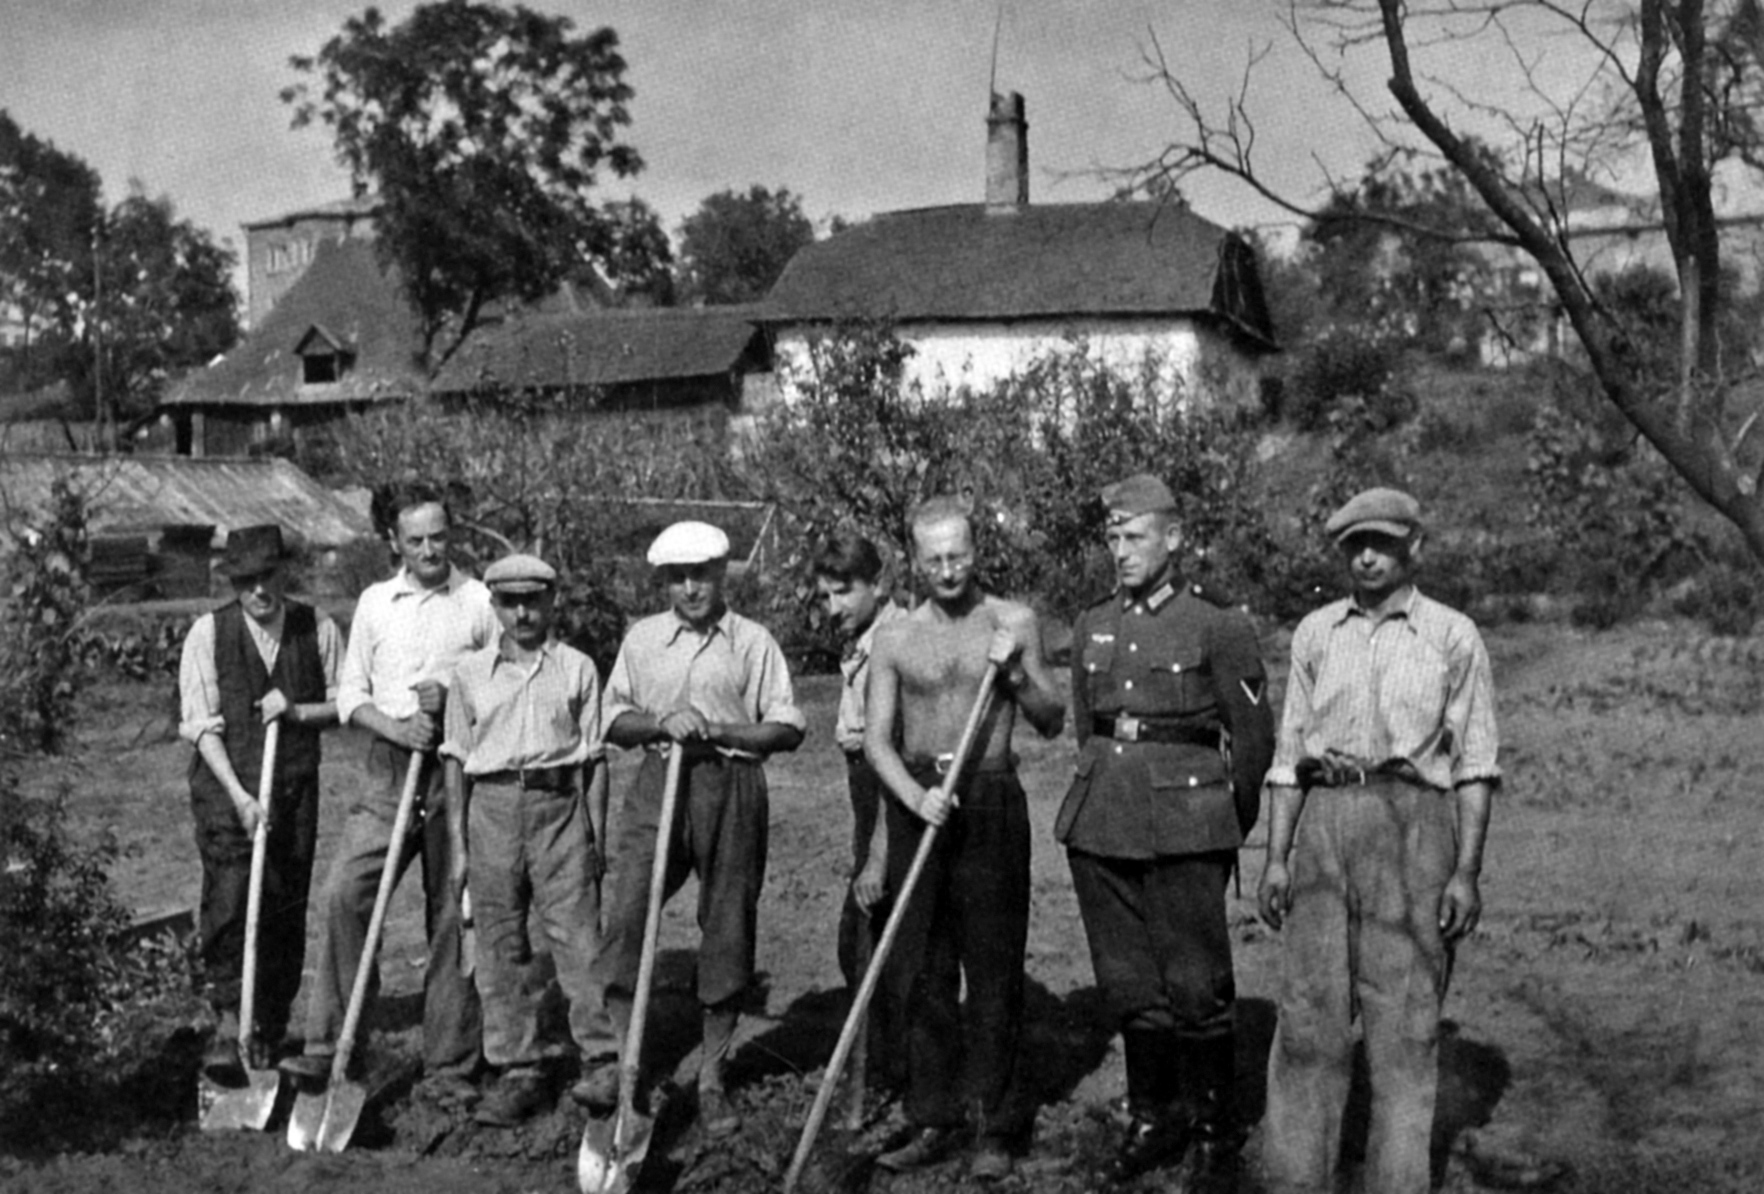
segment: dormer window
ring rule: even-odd
[[[353,364],[355,353],[351,345],[319,325],[312,325],[296,345],[295,352],[302,360],[302,385],[319,385],[332,384],[342,380]]]

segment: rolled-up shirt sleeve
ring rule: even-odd
[[[358,604],[338,678],[336,701],[339,723],[349,725],[354,712],[361,707],[373,703],[370,685],[371,664],[378,633],[375,604],[370,589]]]
[[[1305,750],[1304,737],[1312,719],[1312,689],[1315,679],[1315,659],[1319,646],[1320,621],[1309,617],[1297,627],[1291,644],[1289,673],[1274,755],[1264,781],[1271,786],[1298,787],[1296,767]]]
[[[786,660],[780,647],[770,634],[764,634],[755,656],[755,665],[752,670],[754,706],[759,711],[757,720],[806,730],[806,718],[796,703]]]
[[[1451,776],[1453,787],[1478,781],[1497,786],[1502,780],[1498,761],[1498,737],[1491,663],[1480,634],[1470,628],[1463,646],[1469,660],[1448,698],[1446,720],[1456,731],[1456,749],[1453,753]]]
[[[473,718],[470,690],[461,682],[460,669],[455,668],[446,679],[449,695],[444,710],[444,737],[439,749],[440,755],[465,763],[469,756],[473,742]]]
[[[325,701],[334,701],[338,699],[344,652],[343,637],[334,619],[320,612],[317,616],[317,642],[325,684]]]
[[[180,660],[179,679],[180,709],[179,737],[195,745],[204,734],[222,732],[225,722],[220,713],[220,697],[217,671],[214,662],[215,628],[213,614],[203,614],[195,621],[185,639]]]

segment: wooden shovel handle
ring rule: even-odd
[[[408,830],[424,759],[423,751],[412,751],[397,809],[377,894],[333,1061],[331,1077],[333,1088],[344,1080],[353,1049],[386,915],[398,877],[398,859]]]
[[[817,1094],[784,1181],[784,1194],[793,1194],[829,1108],[837,1082],[849,1056],[888,957],[892,949],[907,908],[937,838],[938,826],[926,825],[900,890],[893,895],[893,906],[852,1005]],[[990,701],[998,671],[997,665],[989,662],[950,767],[941,785],[947,791],[957,784],[970,755]]]
[[[634,1112],[636,1091],[639,1078],[641,1049],[654,974],[662,910],[665,895],[674,816],[683,769],[685,746],[674,742],[670,748],[663,791],[638,974],[620,1069],[620,1122],[629,1123]]]
[[[258,945],[264,869],[266,865],[270,809],[281,724],[279,716],[268,723],[263,746],[258,792],[259,820],[254,834],[248,888],[239,1016],[239,1043],[248,1055],[255,1036],[255,1013]]]

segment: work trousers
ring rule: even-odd
[[[746,992],[754,974],[758,906],[767,859],[769,802],[763,766],[757,761],[694,751],[684,761],[671,836],[664,899],[673,897],[690,874],[699,877],[697,920],[701,935],[697,969],[697,997],[706,1008],[724,1004]],[[594,965],[595,984],[602,992],[616,1032],[628,1021],[641,955],[667,762],[663,752],[646,752],[613,834],[612,871],[604,940]],[[618,1043],[608,1042],[596,1052],[616,1053]]]
[[[271,814],[260,903],[254,1016],[259,1039],[272,1046],[282,1040],[304,969],[308,896],[316,842],[318,778],[314,775],[277,777],[270,797]],[[201,992],[218,1012],[237,1010],[241,1004],[241,985],[253,838],[244,831],[234,806],[218,783],[192,783],[191,802],[203,875],[197,925]]]
[[[870,953],[882,932],[893,905],[887,894],[867,910],[860,906],[848,882],[841,911],[836,948],[839,967],[847,987],[854,997],[867,969]],[[871,1072],[882,1075],[885,1081],[894,1081],[900,1069],[899,1047],[903,1030],[899,1009],[901,993],[887,982],[887,967],[876,989],[868,1011],[869,1036],[868,1055]],[[884,792],[880,779],[861,752],[846,753],[849,798],[853,817],[852,856],[852,879],[866,859],[877,818],[882,815]]]
[[[568,1000],[571,1037],[590,1057],[609,1033],[590,974],[599,941],[600,880],[593,836],[581,795],[572,788],[559,791],[523,790],[516,783],[474,783],[469,808],[469,884],[479,948],[475,981],[483,1009],[485,1059],[495,1067],[534,1067],[540,1062],[537,1026],[538,995],[531,981],[532,950],[528,934],[529,911],[535,915],[548,941],[559,984]]]
[[[1235,989],[1224,893],[1235,855],[1229,851],[1140,859],[1107,858],[1070,849],[1068,859],[1097,982],[1120,1029],[1167,1032],[1187,1041],[1215,1040],[1231,1034]]]
[[[1332,1191],[1351,1074],[1355,1015],[1361,1022],[1372,1081],[1371,1119],[1363,1182],[1365,1194],[1423,1194],[1429,1187],[1429,1147],[1437,1084],[1438,1021],[1450,971],[1450,951],[1438,928],[1440,896],[1455,867],[1458,839],[1455,802],[1449,794],[1394,780],[1376,780],[1365,785],[1311,791],[1298,824],[1292,858],[1293,900],[1285,920],[1278,1024],[1269,1059],[1264,1161],[1271,1191]]]
[[[460,964],[460,908],[451,896],[449,878],[451,848],[443,805],[445,790],[436,756],[424,756],[411,828],[403,842],[391,842],[392,828],[411,753],[376,736],[366,756],[370,787],[348,808],[321,899],[324,922],[314,986],[309,1000],[306,1052],[323,1056],[334,1052],[365,943],[369,921],[384,867],[391,865],[400,881],[413,860],[422,859],[428,953],[424,977],[423,1050],[425,1067],[431,1072],[469,1072],[477,1066],[481,1037],[481,1004],[471,979],[462,974]],[[370,1002],[379,986],[377,965],[368,989]]]
[[[907,1117],[918,1126],[956,1127],[964,1122],[967,1099],[976,1106],[976,1132],[982,1137],[1005,1140],[1023,1133],[1032,1111],[1019,1096],[1017,1067],[1024,1008],[1024,970],[1030,891],[1030,832],[1024,792],[1013,770],[973,773],[958,789],[960,805],[940,829],[902,920],[894,951],[904,969],[893,980],[906,987],[908,1090],[906,1100]],[[890,839],[889,888],[898,892],[927,825],[893,799],[888,804]],[[940,782],[934,770],[913,768],[914,778],[926,786]],[[960,1000],[964,983],[968,994],[965,1013]]]

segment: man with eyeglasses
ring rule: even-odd
[[[343,645],[335,622],[309,605],[287,599],[286,551],[279,525],[241,527],[230,532],[218,570],[231,584],[233,599],[196,620],[184,642],[180,667],[180,735],[195,746],[190,768],[191,804],[203,874],[198,921],[200,984],[220,1024],[203,1058],[204,1073],[218,1085],[243,1085],[245,1061],[258,1070],[272,1064],[285,1034],[304,965],[307,902],[316,838],[321,729],[336,723],[336,698]],[[281,720],[272,781],[259,930],[256,999],[250,1058],[240,1057],[238,1021],[248,889],[255,832],[266,815],[258,791],[268,724]]]

